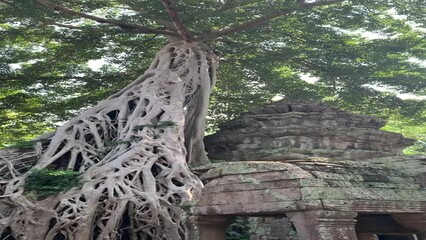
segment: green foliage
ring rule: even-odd
[[[210,131],[215,131],[218,123],[228,120],[242,112],[258,107],[267,102],[275,95],[283,95],[287,100],[310,99],[324,101],[345,109],[361,113],[377,115],[386,118],[396,115],[416,119],[416,123],[422,123],[421,113],[426,105],[426,84],[424,64],[426,56],[424,32],[425,26],[423,0],[383,0],[371,1],[361,0],[304,10],[300,10],[257,27],[218,39],[210,43],[213,49],[222,54],[217,83],[212,95],[209,120]],[[166,38],[158,35],[130,33],[116,27],[64,14],[44,8],[35,1],[8,0],[9,5],[0,3],[0,15],[4,20],[0,25],[0,51],[2,58],[0,65],[0,147],[26,141],[54,128],[55,123],[66,120],[122,88],[142,74],[152,60],[154,55],[166,42]],[[295,0],[264,1],[260,0],[217,1],[205,0],[201,1],[183,0],[177,2],[177,8],[184,24],[198,36],[250,20],[257,16],[267,15],[275,10],[293,8]],[[102,0],[92,1],[68,1],[50,0],[55,3],[76,10],[115,20],[133,23],[156,29],[164,28],[162,22],[170,20],[161,1],[145,0],[117,1]],[[398,98],[397,93],[407,93],[424,98],[415,101]],[[97,69],[89,67],[90,60],[104,60],[105,65]],[[316,77],[317,82],[306,82],[300,73]],[[52,22],[78,26],[72,29],[48,24]],[[378,91],[370,86],[382,87],[392,92]]]
[[[35,140],[29,141],[19,142],[11,146],[7,146],[11,148],[26,149],[33,149],[35,145],[39,142],[43,144],[43,143],[47,143],[51,141],[50,140],[43,139],[39,140]]]
[[[405,154],[426,154],[426,111],[422,121],[419,122],[419,120],[415,118],[408,119],[402,116],[398,115],[393,115],[389,120],[386,126],[382,128],[382,130],[401,133],[407,138],[417,139],[414,145],[407,148],[404,151]]]
[[[176,126],[176,123],[172,121],[159,121],[159,122],[152,124],[150,124],[138,125],[133,128],[133,131],[140,131],[144,129],[145,127],[152,128],[164,128]]]
[[[414,145],[405,149],[404,148],[404,153],[407,154],[418,154],[425,155],[426,153],[426,141],[424,140],[417,140]]]
[[[66,170],[52,170],[42,169],[32,171],[27,178],[24,186],[26,195],[38,199],[52,195],[56,194],[62,191],[65,191],[74,187],[80,186],[79,172],[72,171]]]

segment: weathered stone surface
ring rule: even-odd
[[[417,234],[417,239],[426,240],[426,156],[403,156],[400,151],[413,141],[398,134],[381,131],[384,122],[368,116],[355,115],[326,105],[307,102],[290,103],[279,102],[268,105],[264,108],[243,114],[238,118],[221,126],[221,131],[205,139],[210,158],[228,161],[205,165],[193,169],[205,183],[205,187],[199,200],[192,209],[195,215],[205,215],[288,216],[296,227],[298,240],[357,240],[371,240],[376,238],[374,233],[391,234],[400,234],[399,239],[414,239],[413,233]],[[273,229],[267,229],[268,233],[262,231],[266,229],[260,226],[261,234],[253,235],[254,239],[266,239],[287,240],[284,232],[275,236],[271,233]],[[356,214],[360,214],[359,221],[364,221],[355,231]],[[375,225],[364,222],[369,217],[375,221],[382,221]],[[288,232],[286,223],[280,225]],[[387,235],[385,239],[398,239]]]
[[[325,211],[310,211],[292,212],[287,215],[296,227],[298,239],[309,240],[356,240],[356,234],[355,227],[357,212],[329,211]]]
[[[322,157],[350,159],[368,158],[400,154],[402,149],[412,144],[412,140],[404,138],[400,134],[387,132],[379,130],[385,123],[378,119],[368,116],[352,114],[327,105],[309,102],[297,102],[293,103],[275,102],[261,109],[243,114],[238,118],[222,125],[219,132],[205,138],[206,148],[211,159],[219,159],[233,161],[256,160],[272,160],[303,159],[307,157]]]
[[[222,205],[211,205],[201,206],[197,204],[193,209],[194,215],[245,215],[254,216],[277,215],[283,215],[289,212],[309,210],[317,209],[319,210],[323,208],[321,200],[310,200],[306,201],[302,200],[290,201],[286,201],[270,202],[262,203],[242,204],[237,201],[235,203],[231,203]]]
[[[374,159],[373,163],[366,161],[339,161],[321,158],[307,160],[295,161],[291,163],[258,161],[254,162],[235,162],[211,164],[197,169],[205,172],[201,177],[206,184],[201,197],[195,208],[198,213],[221,214],[274,214],[278,212],[322,209],[367,212],[390,213],[417,213],[426,210],[426,191],[415,178],[417,172],[399,171],[393,167],[380,164],[391,158]],[[422,165],[423,161],[416,156],[409,158],[405,156],[406,164],[417,163],[417,171],[426,171],[426,165]]]
[[[353,211],[365,213],[379,213],[383,214],[396,213],[419,213],[424,212],[425,206],[425,201],[395,201],[373,200],[340,200],[336,199],[332,200],[328,199],[322,199],[321,202],[324,209],[328,210],[332,210]]]

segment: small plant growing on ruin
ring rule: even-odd
[[[160,122],[153,124],[148,124],[138,125],[133,128],[133,131],[139,131],[144,129],[145,127],[157,129],[155,128],[163,128],[176,126],[176,123],[172,121],[160,121]]]
[[[28,197],[29,196],[37,200],[48,196],[53,195],[80,185],[79,172],[72,171],[68,170],[55,170],[39,169],[31,172],[26,181],[24,187]]]

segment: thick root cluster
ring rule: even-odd
[[[15,150],[4,151],[0,160],[0,221],[1,239],[62,239],[73,240],[96,239],[186,239],[182,220],[183,212],[178,206],[192,199],[202,187],[201,181],[188,170],[187,162],[200,163],[206,160],[202,142],[208,97],[214,83],[216,64],[213,53],[205,46],[197,43],[176,42],[168,45],[161,50],[145,74],[121,91],[84,112],[61,127],[50,139],[50,144],[38,144],[36,150],[24,152]],[[56,195],[39,200],[29,200],[24,187],[25,181],[32,169],[61,169],[81,172],[82,185]]]

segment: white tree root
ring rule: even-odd
[[[39,143],[37,152],[28,152],[26,156],[18,155],[18,151],[11,150],[0,159],[0,223],[1,237],[9,239],[53,240],[118,239],[185,239],[182,215],[182,211],[178,206],[194,197],[202,187],[201,181],[189,171],[187,163],[200,164],[207,160],[202,141],[209,94],[214,84],[217,63],[214,55],[208,47],[202,44],[180,41],[169,44],[160,51],[145,74],[121,91],[84,112],[61,127],[51,139],[50,144],[43,149]],[[29,201],[25,196],[23,185],[30,169],[64,169],[82,172],[83,185],[39,201]]]

